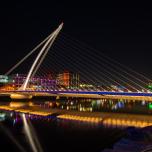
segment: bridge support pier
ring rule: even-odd
[[[22,94],[16,93],[12,93],[11,95],[10,93],[10,98],[13,99],[32,99],[33,96],[28,94]]]

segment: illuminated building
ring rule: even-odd
[[[15,87],[12,85],[6,84],[0,87],[1,92],[2,91],[15,90]]]
[[[59,73],[57,76],[57,84],[60,86],[70,88],[78,88],[79,86],[79,74],[75,73],[71,73],[68,71],[64,71],[63,73]]]
[[[12,79],[8,76],[2,75],[0,75],[0,90],[14,90],[14,87],[12,83]]]
[[[9,81],[9,77],[4,75],[0,75],[0,83],[8,83]]]
[[[80,85],[79,80],[79,74],[75,73],[70,73],[69,71],[65,71],[62,73],[60,73],[56,75],[52,73],[50,73],[46,76],[45,77],[37,76],[34,77],[29,80],[29,84],[28,88],[32,89],[33,90],[37,90],[46,89],[51,90],[65,88],[63,89],[68,88],[75,89],[79,88]],[[10,76],[0,76],[0,82],[2,91],[3,90],[12,90],[20,88],[26,79],[26,75],[22,74],[14,74]]]
[[[42,77],[37,77],[39,76],[35,77],[34,77],[30,80],[29,87],[35,89],[33,90],[38,89],[44,89],[42,88],[54,89],[56,86],[56,80],[51,79]],[[14,74],[16,75],[12,75],[13,85],[17,88],[21,87],[21,86],[24,82],[26,78],[26,75],[18,74]]]
[[[57,76],[57,81],[59,86],[62,86],[69,87],[70,83],[70,73],[67,71],[62,72],[64,73],[59,73]]]

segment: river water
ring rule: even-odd
[[[99,152],[108,147],[112,147],[114,143],[123,137],[126,136],[125,132],[125,128],[113,127],[109,127],[105,126],[100,123],[86,122],[71,120],[60,119],[55,116],[46,116],[30,115],[26,114],[25,117],[27,121],[30,132],[30,135],[35,145],[35,150],[38,151],[49,152],[54,151],[52,152],[64,151],[68,152],[75,151],[79,152],[83,151],[95,152]],[[2,106],[3,105],[25,106],[33,104],[45,109],[51,108],[60,109],[64,109],[74,111],[88,112],[92,113],[98,111],[98,112],[103,111],[116,113],[129,113],[144,114],[151,115],[151,102],[141,101],[113,100],[101,99],[100,100],[88,99],[69,99],[67,100],[45,101],[47,100],[16,102],[0,102]],[[0,110],[0,143],[2,151],[9,151],[14,152],[23,151],[30,152],[34,151],[30,141],[25,130],[25,123],[21,113],[12,111]]]

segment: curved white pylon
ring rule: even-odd
[[[28,86],[29,79],[30,79],[34,69],[36,66],[40,58],[45,51],[47,47],[50,43],[52,44],[54,43],[51,43],[55,36],[56,37],[58,35],[63,26],[63,23],[61,23],[57,29],[53,32],[51,36],[46,42],[37,56],[33,64],[32,65],[31,69],[29,71],[25,81],[23,84],[18,90],[26,90],[27,84]]]

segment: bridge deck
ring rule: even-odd
[[[135,100],[139,100],[152,101],[152,93],[145,93],[123,92],[91,92],[82,92],[66,91],[68,92],[62,91],[57,92],[43,91],[12,91],[8,92],[2,92],[0,93],[0,97],[3,96],[10,96],[12,94],[26,95],[30,95],[38,97],[59,97],[57,98],[63,97],[70,98],[68,97],[83,98],[94,98],[99,99],[103,98],[114,99],[118,99]]]

